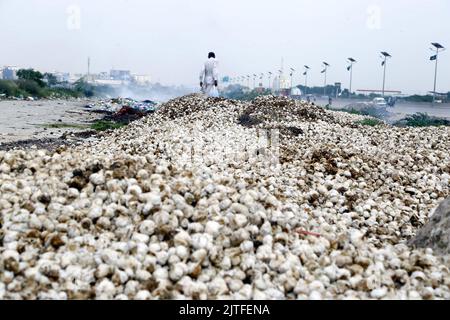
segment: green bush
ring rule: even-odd
[[[370,118],[372,119],[365,119],[357,122],[357,124],[365,126],[370,126],[374,127],[382,124],[382,122],[376,119]]]
[[[433,102],[433,96],[431,95],[424,95],[426,96],[420,95],[413,95],[411,96],[403,98],[406,100],[404,101],[415,102],[425,102],[429,103]]]
[[[47,83],[49,86],[53,86],[57,84],[58,82],[56,76],[52,75],[54,74],[49,73],[45,73],[44,72],[43,77],[47,82]]]
[[[49,90],[49,96],[57,97],[66,98],[74,97],[75,98],[83,96],[83,94],[77,91],[71,89],[65,88],[51,88],[53,89]]]
[[[80,129],[85,129],[89,128],[89,126],[81,124],[77,124],[69,123],[57,122],[59,123],[52,123],[43,125],[44,128],[59,129],[69,128]]]
[[[432,117],[425,113],[415,113],[417,114],[409,115],[405,118],[395,123],[395,125],[400,126],[418,127],[441,126],[450,126],[450,120],[449,120],[442,118]]]
[[[17,71],[17,75],[20,80],[30,80],[35,82],[38,86],[42,87],[46,86],[43,80],[44,77],[43,74],[38,71],[36,71],[32,69],[21,69]]]
[[[18,87],[26,93],[33,96],[38,97],[42,97],[44,93],[42,89],[36,81],[30,80],[21,79],[17,81],[17,83]]]
[[[0,80],[0,94],[4,94],[8,97],[12,97],[19,96],[21,93],[21,91],[18,86],[14,81],[6,80]]]
[[[82,79],[79,79],[75,84],[75,90],[79,93],[87,97],[91,97],[94,96],[95,92],[94,91],[94,87],[86,82]]]
[[[75,98],[84,96],[84,92],[79,91],[66,88],[58,88],[40,87],[35,81],[31,80],[26,80],[22,79],[17,81],[7,80],[0,80],[0,94],[4,94],[8,97],[24,97],[31,96],[39,98],[45,98],[49,97],[60,98]]]
[[[112,129],[117,129],[122,127],[126,125],[119,123],[117,123],[112,121],[108,121],[100,120],[91,125],[91,129],[98,131],[104,131]]]

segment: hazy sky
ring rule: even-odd
[[[425,92],[433,88],[434,66],[430,60],[430,42],[439,42],[450,47],[450,0],[371,0],[191,0],[0,0],[0,65],[16,65],[22,67],[33,67],[45,71],[87,72],[87,57],[91,56],[92,72],[107,71],[112,68],[127,69],[139,74],[150,74],[153,78],[167,84],[196,84],[200,67],[210,50],[215,51],[220,61],[220,74],[234,76],[278,70],[283,56],[286,68],[297,68],[296,83],[304,83],[301,70],[305,63],[312,67],[309,84],[322,86],[321,61],[330,62],[328,82],[340,81],[348,88],[349,75],[346,69],[346,58],[351,56],[359,61],[354,70],[354,89],[379,89],[382,84],[382,70],[379,52],[385,50],[393,55],[387,69],[387,89],[397,89],[406,92]],[[438,91],[450,92],[450,50],[441,54]]]

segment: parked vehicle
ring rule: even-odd
[[[387,103],[385,99],[383,98],[374,98],[372,102],[375,106],[380,107],[386,107],[387,105]]]

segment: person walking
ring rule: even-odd
[[[218,97],[218,80],[219,76],[218,71],[218,62],[214,52],[210,52],[208,55],[208,60],[204,64],[202,69],[200,73],[200,86],[203,93],[210,97]]]

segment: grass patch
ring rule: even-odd
[[[333,108],[329,105],[328,104],[323,107],[323,108],[327,110],[332,111],[343,112],[348,113],[361,115],[361,113],[354,109],[338,108]]]
[[[82,129],[87,129],[90,127],[87,125],[77,124],[65,123],[64,123],[60,122],[62,123],[57,123],[47,124],[43,125],[44,128],[55,129],[67,128]]]
[[[68,128],[85,130],[90,129],[90,130],[101,131],[112,130],[120,128],[126,126],[126,124],[112,121],[102,120],[100,120],[95,122],[90,125],[76,124],[57,122],[59,123],[54,123],[42,125],[42,127],[50,129],[66,129]]]
[[[92,129],[98,131],[104,131],[109,130],[118,129],[125,126],[125,124],[109,121],[101,120],[94,123],[89,127]]]
[[[357,121],[356,124],[357,124],[365,126],[370,126],[374,127],[382,124],[382,121],[375,119],[363,119],[365,120]]]
[[[450,126],[450,120],[444,119],[445,118],[432,117],[425,113],[415,113],[417,114],[409,115],[405,118],[395,123],[396,126],[421,127],[440,126]]]
[[[368,116],[376,118],[381,118],[382,116],[379,110],[376,108],[369,106],[359,110],[357,110],[353,108],[349,109],[344,108],[336,109],[331,108],[327,110],[334,111],[338,111],[347,113],[355,115]]]

